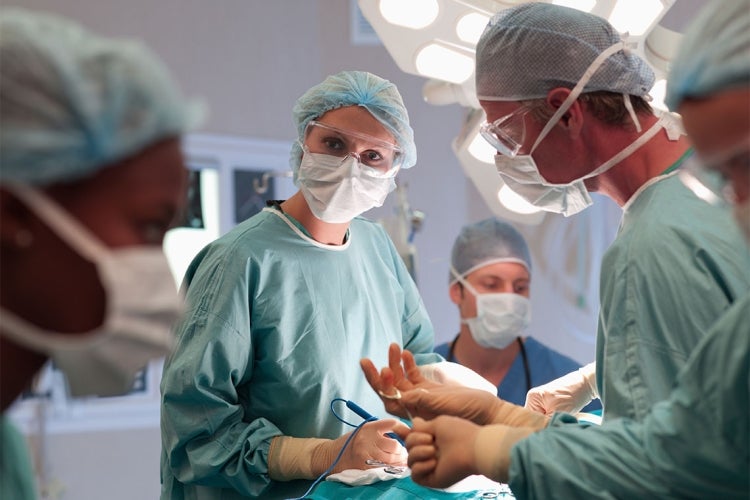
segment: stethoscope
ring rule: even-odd
[[[523,364],[524,368],[525,377],[527,388],[527,392],[532,388],[531,381],[530,370],[527,355],[524,344],[520,337],[517,337],[516,340],[519,346]],[[449,348],[447,361],[453,362],[457,362],[454,356],[454,352],[455,344],[460,334],[458,334],[450,344]]]

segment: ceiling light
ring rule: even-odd
[[[437,0],[379,0],[379,9],[381,14],[385,20],[392,24],[413,29],[422,29],[433,23],[439,14],[439,5]]]
[[[553,0],[553,4],[576,9],[582,11],[589,12],[593,9],[597,2],[596,0]]]
[[[503,184],[499,190],[497,195],[498,199],[503,205],[511,210],[520,214],[533,214],[541,212],[541,210],[528,202],[509,188],[507,184]]]
[[[652,107],[663,110],[669,110],[664,102],[666,91],[666,79],[661,79],[656,81],[649,93],[653,100],[650,103]]]
[[[639,0],[637,8],[630,2],[620,0],[616,3],[609,18],[609,21],[615,29],[622,33],[627,33],[631,36],[642,36],[654,22],[658,20],[663,13],[664,7],[661,0]]]
[[[468,146],[468,152],[476,159],[486,164],[494,165],[494,155],[497,153],[494,149],[481,135],[477,134]]]
[[[455,50],[436,43],[431,43],[419,50],[415,58],[415,63],[417,71],[423,76],[443,80],[454,83],[463,83],[474,73],[474,57],[461,53]]]
[[[461,17],[456,24],[456,34],[462,41],[473,44],[477,43],[481,35],[488,23],[490,18],[485,15],[474,12]]]

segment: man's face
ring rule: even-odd
[[[750,197],[750,89],[744,88],[720,93],[705,99],[688,99],[681,104],[679,109],[686,130],[697,152],[709,168],[714,169],[726,179],[733,189],[737,203],[747,202]]]

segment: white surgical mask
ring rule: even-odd
[[[179,315],[182,307],[167,260],[161,248],[148,246],[111,249],[102,243],[85,227],[44,194],[29,186],[7,185],[9,189],[31,209],[72,248],[83,257],[95,263],[106,295],[106,312],[102,325],[89,333],[71,334],[45,330],[27,321],[8,310],[0,308],[0,321],[3,335],[20,345],[48,355],[65,374],[73,396],[97,395],[110,396],[127,393],[132,387],[136,373],[147,365],[148,361],[166,355],[173,345],[172,325]]]
[[[546,181],[539,171],[532,154],[542,140],[570,107],[601,64],[614,53],[625,48],[624,42],[619,42],[601,53],[591,64],[574,88],[546,124],[527,155],[518,155],[512,158],[499,154],[495,155],[495,164],[498,172],[510,189],[534,206],[543,210],[570,216],[579,212],[590,206],[593,202],[584,183],[585,179],[600,175],[618,164],[647,142],[662,128],[667,129],[670,140],[677,140],[679,133],[675,133],[676,123],[672,117],[665,114],[648,130],[632,143],[607,161],[588,174],[565,184],[553,184]],[[642,130],[640,124],[629,100],[629,96],[624,95],[625,102],[638,131]]]
[[[503,349],[511,344],[529,326],[531,319],[531,303],[528,298],[514,293],[488,293],[480,294],[464,279],[455,270],[451,270],[455,277],[476,298],[477,316],[473,318],[465,318],[460,321],[467,325],[474,340],[481,346],[487,348]]]
[[[371,167],[359,163],[356,157],[348,156],[343,159],[335,156],[304,151],[298,174],[298,178],[300,189],[315,217],[328,223],[344,223],[372,208],[381,206],[387,196],[395,187],[394,177],[378,177]]]

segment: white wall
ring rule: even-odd
[[[204,132],[249,138],[291,142],[294,136],[290,108],[299,95],[331,73],[346,69],[369,70],[394,82],[401,91],[410,114],[419,153],[419,165],[399,176],[407,185],[411,207],[426,212],[427,218],[415,241],[419,256],[418,283],[435,326],[437,343],[451,339],[458,330],[458,316],[447,295],[448,260],[452,243],[462,225],[490,216],[474,188],[466,180],[449,145],[461,126],[462,111],[457,105],[437,107],[426,104],[420,95],[424,79],[402,73],[381,46],[351,46],[349,38],[349,0],[158,0],[103,1],[99,0],[4,0],[4,4],[51,10],[69,16],[103,34],[141,38],[161,55],[175,73],[187,94],[202,97],[208,102],[211,112]],[[617,209],[608,201],[575,218],[547,217],[539,227],[518,227],[527,235],[534,251],[533,303],[535,319],[530,333],[582,362],[592,360],[597,302],[598,258],[616,229]],[[50,475],[66,488],[55,498],[76,500],[158,498],[159,421],[154,416],[152,424],[126,430],[117,429],[53,433],[46,443]],[[383,207],[367,214],[375,219],[392,214],[395,208],[391,199]],[[573,306],[581,295],[585,300],[582,309]],[[544,257],[543,249],[554,249],[553,257]]]

